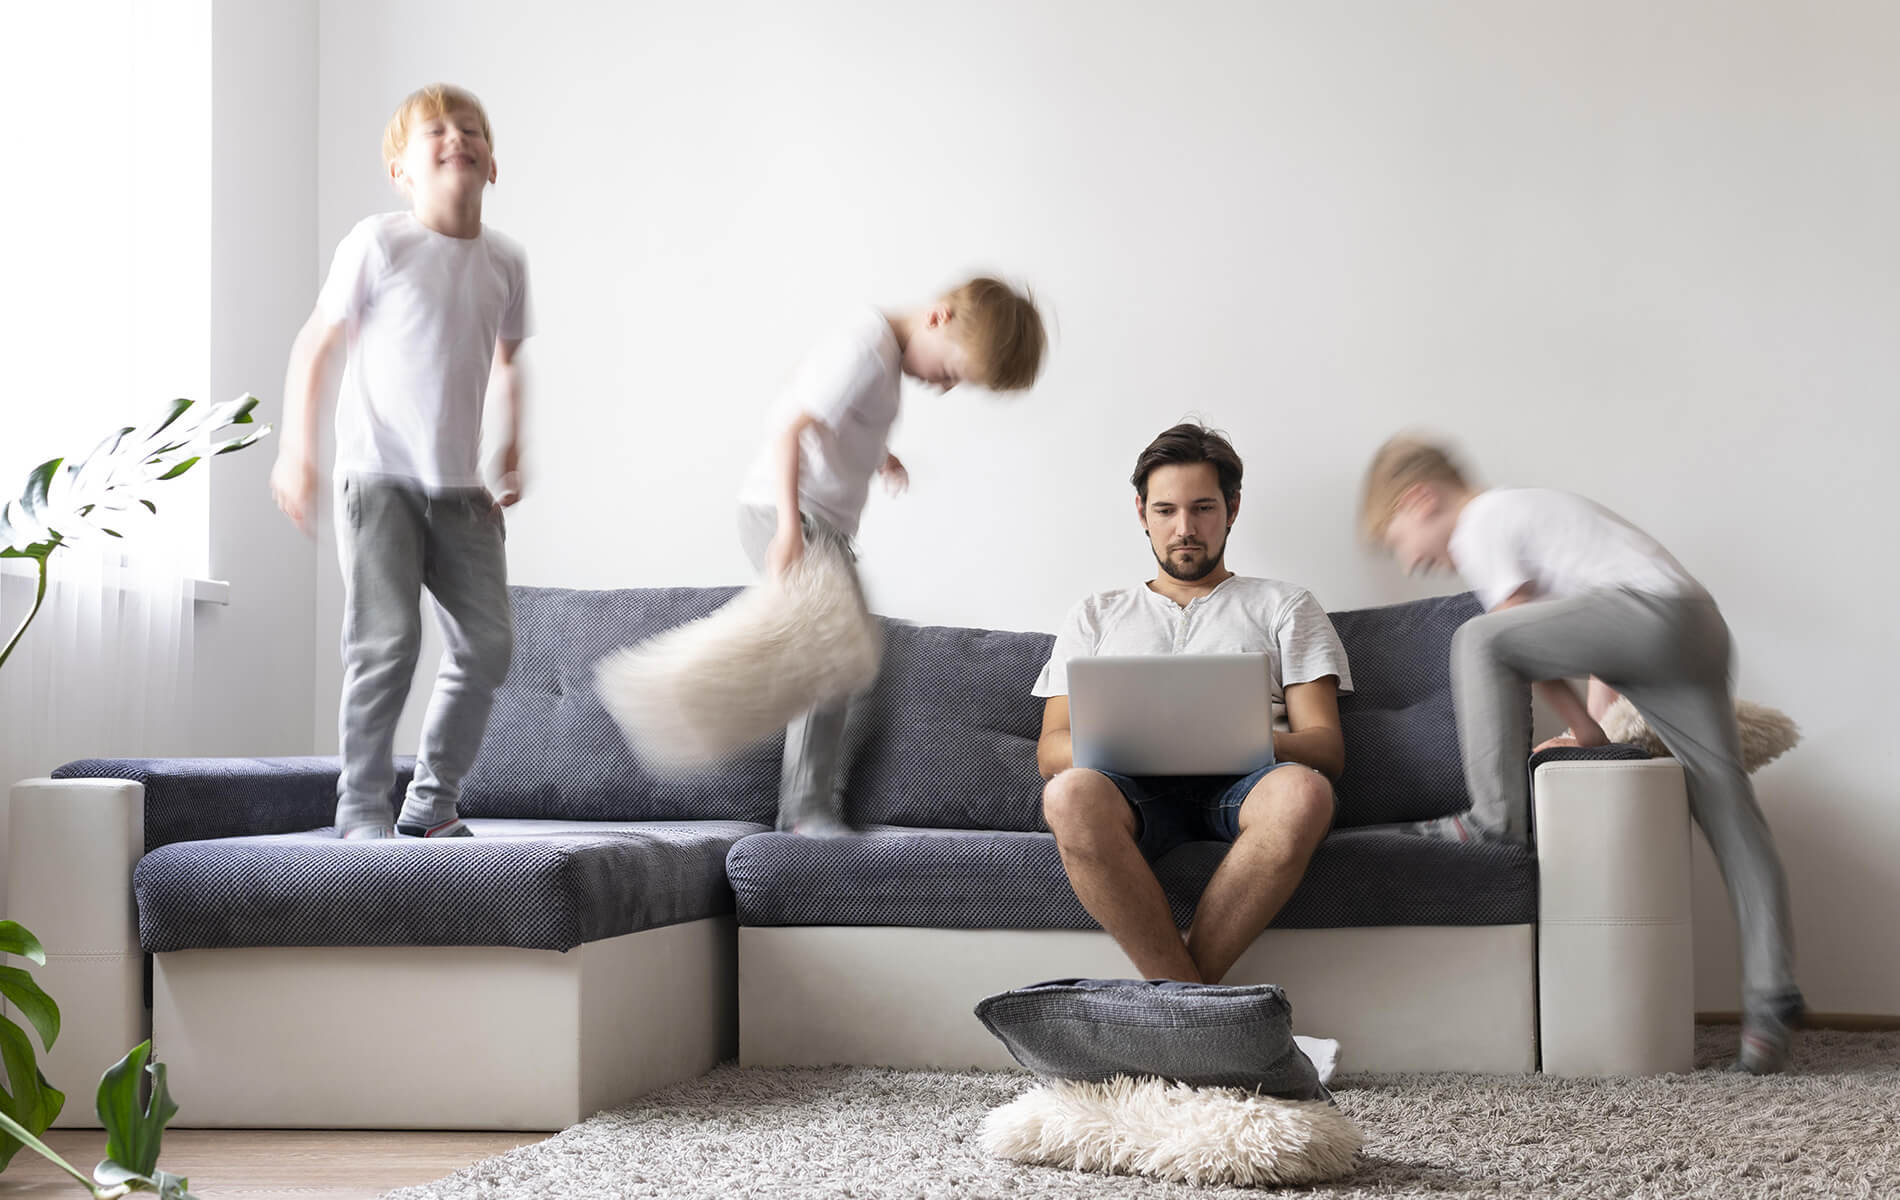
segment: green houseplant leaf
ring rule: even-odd
[[[51,1087],[39,1070],[33,1047],[24,1030],[9,1018],[0,1015],[0,1062],[7,1086],[0,1088],[0,1114],[32,1136],[44,1132],[63,1108],[64,1094]],[[23,968],[0,966],[0,992],[34,1027],[49,1050],[59,1034],[59,1008]],[[13,920],[0,920],[0,952],[44,966],[46,954],[36,936]],[[12,1128],[0,1136],[0,1171],[23,1144]]]
[[[186,1177],[161,1170],[156,1166],[165,1125],[179,1111],[167,1092],[165,1065],[150,1060],[150,1040],[134,1048],[101,1077],[96,1108],[108,1135],[107,1158],[98,1163],[91,1178],[58,1155],[37,1136],[16,1113],[22,1106],[12,1097],[0,1092],[0,1133],[10,1154],[23,1144],[49,1160],[85,1188],[95,1200],[116,1200],[132,1193],[153,1192],[163,1200],[194,1200]],[[140,1100],[146,1076],[150,1079],[149,1100]],[[40,1079],[44,1092],[64,1101]],[[23,1041],[25,1034],[6,1023]],[[0,1033],[0,1050],[6,1049],[4,1035]]]
[[[252,413],[260,401],[247,394],[221,404],[200,405],[188,399],[171,400],[157,419],[143,430],[128,425],[106,435],[83,460],[51,459],[32,470],[19,498],[0,504],[0,557],[36,559],[39,580],[32,608],[0,649],[2,667],[40,610],[47,585],[47,560],[63,545],[94,537],[122,538],[127,527],[115,518],[156,514],[156,504],[142,493],[145,489],[185,474],[205,458],[241,450],[271,432],[268,424],[230,436],[219,436],[228,427],[256,425]]]
[[[26,958],[38,965],[44,965],[46,960],[44,948],[35,936],[17,921],[0,919],[0,953]]]
[[[45,1131],[63,1110],[65,1095],[51,1086],[39,1070],[31,1044],[24,1030],[7,1018],[0,1017],[0,1060],[4,1065],[11,1089],[0,1089],[0,1112],[35,1137]],[[15,1135],[0,1139],[0,1170],[4,1168],[23,1143]]]
[[[149,1178],[156,1167],[165,1124],[179,1111],[167,1092],[164,1064],[149,1060],[152,1043],[148,1040],[133,1048],[120,1062],[107,1070],[100,1083],[96,1109],[107,1134],[107,1158],[95,1171],[94,1178],[103,1182],[101,1172],[121,1171],[135,1176]],[[151,1076],[150,1101],[141,1104],[143,1075]]]
[[[42,1044],[50,1051],[56,1041],[60,1030],[60,1012],[57,1004],[24,969],[0,965],[0,994],[24,1016],[39,1034]]]

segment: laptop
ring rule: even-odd
[[[1266,653],[1081,657],[1068,662],[1072,747],[1075,766],[1130,775],[1244,775],[1274,763],[1270,666]]]

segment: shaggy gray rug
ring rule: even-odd
[[[1805,1033],[1799,1037],[1796,1073],[1759,1079],[1719,1072],[1736,1051],[1734,1026],[1700,1029],[1696,1074],[1642,1079],[1562,1080],[1534,1076],[1344,1075],[1335,1085],[1339,1105],[1367,1134],[1358,1172],[1344,1180],[1303,1190],[1331,1197],[1470,1197],[1525,1193],[1545,1197],[1900,1197],[1900,1034]],[[1010,1164],[985,1157],[975,1138],[984,1113],[1027,1090],[1033,1078],[1017,1074],[909,1072],[855,1068],[773,1070],[726,1067],[622,1110],[602,1114],[545,1141],[476,1164],[434,1184],[388,1193],[386,1200],[522,1200],[551,1196],[705,1198],[800,1196],[863,1198],[1132,1196],[1174,1198],[1258,1194]]]

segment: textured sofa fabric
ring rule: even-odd
[[[886,664],[875,688],[853,709],[848,818],[878,831],[866,838],[814,841],[773,834],[744,840],[727,857],[742,925],[872,925],[935,928],[1094,929],[1074,895],[1040,815],[1041,781],[1034,762],[1044,702],[1028,694],[1054,639],[1042,634],[1013,634],[893,624],[887,632]],[[1449,683],[1449,646],[1456,629],[1481,610],[1472,596],[1461,595],[1333,615],[1358,687],[1340,703],[1348,766],[1338,783],[1339,825],[1316,854],[1306,878],[1274,923],[1279,928],[1515,924],[1536,921],[1537,893],[1534,855],[1523,848],[1457,845],[1366,827],[1440,815],[1467,807]],[[1191,842],[1155,864],[1178,923],[1185,927],[1227,846]]]
[[[482,751],[463,784],[462,816],[598,821],[707,820],[774,822],[782,738],[775,738],[719,768],[680,775],[650,771],[639,762],[593,692],[594,665],[608,653],[714,611],[737,593],[735,588],[632,589],[601,591],[519,587],[511,589],[517,641],[509,675],[498,693]]]
[[[333,757],[252,758],[82,759],[57,767],[52,776],[58,779],[97,778],[130,780],[144,785],[144,842],[147,852],[177,841],[303,831],[333,823],[340,761]],[[399,804],[413,768],[413,759],[400,759],[391,804]]]
[[[885,828],[854,839],[816,840],[775,833],[743,839],[728,853],[727,870],[743,926],[856,925],[975,929],[1095,929],[1096,925],[1076,899],[1049,834]],[[1319,847],[1303,881],[1273,923],[1275,928],[1519,924],[1537,920],[1536,855],[1523,847],[1463,845],[1370,828],[1336,831]],[[1154,865],[1179,926],[1187,928],[1200,895],[1228,849],[1225,843],[1197,842],[1180,847]]]
[[[915,625],[887,620],[884,660],[875,687],[855,700],[847,730],[846,818],[861,827],[887,824],[951,829],[1040,830],[1040,781],[1034,761],[1044,702],[1029,693],[1054,641],[1051,635]]]
[[[1347,764],[1336,786],[1339,828],[1442,817],[1469,807],[1457,737],[1449,673],[1451,638],[1463,623],[1483,611],[1473,596],[1465,594],[1330,614],[1351,662],[1356,691],[1340,698],[1340,712]]]
[[[892,825],[924,828],[1041,831],[1041,787],[1034,759],[1044,702],[1029,693],[1054,640],[1049,634],[999,632],[890,623],[887,632],[885,663],[875,688],[855,703],[848,735],[847,817],[859,826]],[[1460,595],[1332,615],[1353,667],[1356,691],[1340,699],[1348,765],[1337,786],[1341,828],[1430,818],[1468,808],[1449,686],[1449,646],[1456,629],[1481,610],[1473,597]]]
[[[712,821],[607,824],[477,820],[473,838],[342,843],[328,831],[173,843],[146,855],[133,872],[141,942],[147,952],[252,946],[464,945],[566,950],[583,943],[730,912],[733,898],[723,873],[723,857],[734,843],[767,827],[746,822]]]
[[[1238,986],[1117,979],[1064,979],[988,996],[975,1007],[976,1015],[1022,1065],[1044,1077],[1099,1082],[1121,1075],[1162,1078],[1197,1087],[1235,1087],[1292,1100],[1332,1099],[1312,1062],[1293,1040],[1291,1006],[1281,988],[1265,984]]]
[[[462,810],[484,836],[452,843],[345,846],[318,832],[333,819],[337,759],[82,760],[59,769],[57,776],[128,778],[145,784],[145,858],[135,874],[143,943],[149,951],[244,945],[496,945],[552,949],[733,910],[748,924],[860,924],[955,928],[1089,928],[1042,824],[1034,752],[1044,704],[1029,692],[1053,641],[1049,635],[887,623],[886,654],[877,684],[856,702],[847,732],[847,817],[879,832],[867,838],[814,841],[771,835],[782,741],[774,737],[719,769],[678,776],[648,770],[638,761],[592,693],[593,666],[606,653],[716,610],[736,589],[513,590],[517,649],[479,758],[465,783]],[[1469,595],[1335,614],[1358,687],[1340,706],[1348,751],[1337,828],[1277,923],[1280,927],[1519,923],[1536,918],[1535,862],[1525,851],[1431,843],[1364,826],[1454,812],[1465,804],[1447,670],[1451,634],[1479,608]],[[1226,847],[1195,842],[1157,864],[1178,920],[1185,923]]]

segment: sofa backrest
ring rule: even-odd
[[[1340,806],[1336,824],[1342,827],[1427,819],[1469,808],[1455,721],[1449,673],[1451,639],[1460,625],[1483,610],[1472,594],[1464,594],[1330,614],[1347,653],[1356,690],[1339,701],[1347,764],[1335,787]]]
[[[1044,701],[1029,694],[1054,642],[1052,635],[915,625],[886,620],[885,652],[877,683],[852,706],[845,744],[847,819],[858,825],[887,824],[919,827],[1029,831],[1041,829],[1040,800],[1042,781],[1035,765]]]
[[[651,772],[639,763],[593,693],[592,671],[601,656],[721,607],[736,588],[593,591],[514,587],[516,650],[511,672],[499,693],[484,748],[464,787],[462,811],[469,816],[610,819],[774,819],[782,737],[774,737],[719,769],[682,776]],[[1054,641],[1050,635],[887,622],[885,654],[878,680],[852,707],[844,754],[848,819],[855,824],[1026,831],[1042,828],[1035,750],[1044,704],[1029,693]],[[1467,808],[1449,681],[1450,638],[1480,607],[1468,594],[1331,614],[1351,663],[1356,690],[1340,701],[1348,764],[1338,784],[1341,827],[1423,819]]]
[[[598,820],[733,819],[773,823],[783,737],[773,739],[720,768],[683,775],[650,771],[639,762],[595,695],[594,665],[608,653],[714,611],[735,595],[737,588],[587,590],[511,587],[516,636],[511,670],[499,691],[482,749],[464,784],[460,809],[464,816]]]
[[[885,660],[876,686],[854,706],[846,747],[848,816],[854,823],[1009,830],[1039,830],[1041,785],[1034,758],[1044,704],[1028,693],[1053,645],[1051,635],[888,624]],[[1340,700],[1347,766],[1337,786],[1341,827],[1430,818],[1468,808],[1449,686],[1450,641],[1458,626],[1482,610],[1469,594],[1332,614],[1354,675],[1355,691]]]

